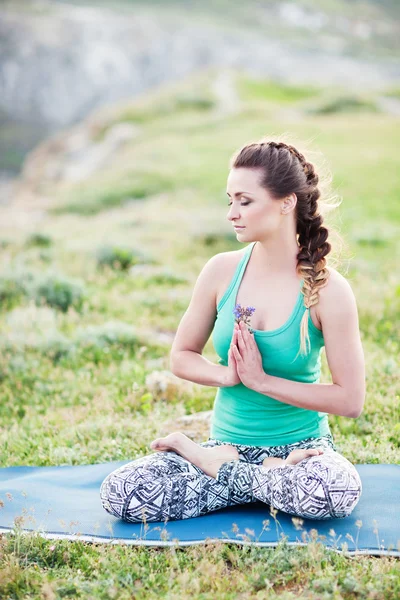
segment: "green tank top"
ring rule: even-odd
[[[221,441],[256,446],[271,446],[286,445],[312,437],[319,437],[330,433],[328,414],[292,406],[250,389],[240,383],[234,386],[218,388],[214,402],[211,424],[210,437]],[[305,308],[301,291],[304,280],[301,280],[299,294],[293,311],[286,323],[277,329],[268,331],[254,330],[254,336],[261,354],[264,372],[274,376],[304,383],[320,383],[321,354],[324,343],[322,332],[314,326],[310,316],[308,321],[311,350],[306,356],[297,355],[300,345],[300,324]],[[212,335],[212,339],[215,350],[219,357],[219,364],[228,366],[228,353],[232,337],[235,320],[234,311],[239,287],[252,251],[256,242],[252,242],[247,248],[238,265],[232,280],[217,306],[217,315]]]

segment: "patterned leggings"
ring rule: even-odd
[[[289,514],[310,519],[342,518],[350,514],[358,502],[362,491],[362,485],[356,467],[337,451],[332,436],[328,435],[317,438],[309,438],[289,445],[261,447],[230,443],[228,444],[237,448],[240,459],[223,463],[215,479],[173,451],[158,451],[125,464],[109,474],[101,484],[100,495],[103,507],[110,514],[129,522],[151,522],[179,520],[200,516],[229,506],[260,501]],[[261,465],[266,457],[286,458],[291,451],[300,448],[307,449],[319,447],[325,451],[322,455],[308,457],[296,464],[268,469]],[[210,438],[198,445],[208,448],[228,443]]]

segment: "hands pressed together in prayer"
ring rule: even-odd
[[[230,368],[230,385],[236,385],[241,383],[247,387],[256,391],[265,377],[265,373],[262,364],[262,358],[256,342],[254,338],[254,334],[250,333],[245,323],[242,321],[235,323],[231,344],[228,355],[228,368]]]

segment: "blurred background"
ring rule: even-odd
[[[0,360],[2,431],[0,449],[2,464],[72,464],[121,459],[149,452],[148,445],[154,437],[179,427],[198,441],[206,439],[215,389],[178,380],[169,371],[169,349],[201,268],[213,254],[241,248],[227,220],[226,182],[230,155],[242,145],[266,135],[286,136],[316,167],[317,173],[331,173],[331,188],[322,199],[339,198],[341,205],[325,217],[345,242],[335,267],[347,277],[357,298],[368,377],[366,409],[357,420],[329,415],[336,443],[351,461],[395,462],[400,456],[399,350],[400,294],[399,270],[400,4],[394,0],[206,1],[24,1],[0,2],[0,297],[1,301]],[[217,360],[210,338],[203,354],[212,361]],[[323,381],[331,381],[323,354]]]
[[[244,73],[257,81],[269,80],[282,84],[328,87],[348,93],[347,106],[362,104],[359,93],[372,93],[369,104],[384,113],[399,115],[400,109],[398,90],[400,78],[399,52],[400,46],[399,4],[395,0],[375,1],[310,0],[278,2],[271,0],[239,2],[226,0],[197,2],[188,0],[139,2],[132,0],[106,1],[13,0],[1,2],[0,45],[0,81],[1,169],[4,175],[18,172],[26,154],[39,142],[54,133],[83,120],[95,109],[125,99],[131,100],[171,82],[181,81],[191,75],[211,68],[223,72],[228,68]],[[222,76],[217,90],[233,109],[236,95]],[[347,108],[344,101],[330,112]]]

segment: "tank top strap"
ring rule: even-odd
[[[228,299],[233,293],[236,298],[236,292],[239,286],[248,262],[252,251],[256,242],[251,242],[247,247],[242,257],[237,266],[234,274],[230,283],[228,287],[217,306],[217,311],[219,312]]]
[[[252,252],[256,242],[253,242],[248,245],[244,254],[242,258],[237,267],[234,277],[233,276],[234,284],[233,289],[236,290],[239,288],[242,279],[246,268],[250,258]]]

